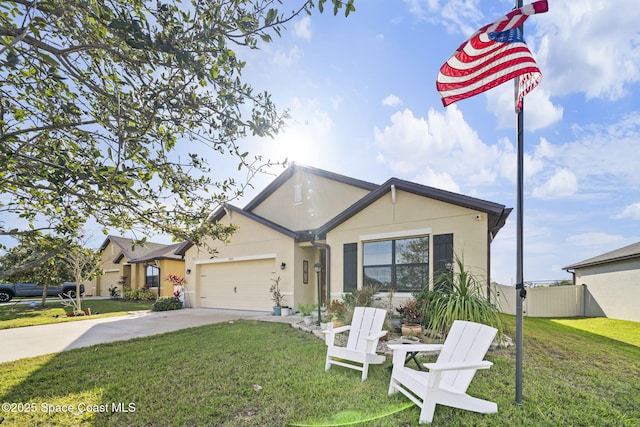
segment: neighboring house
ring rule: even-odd
[[[182,244],[178,243],[170,245],[148,242],[143,245],[135,245],[131,239],[114,236],[108,236],[99,249],[101,256],[101,267],[103,274],[95,279],[90,286],[93,290],[93,295],[106,296],[110,295],[109,289],[116,286],[121,293],[125,289],[149,288],[160,296],[169,296],[173,294],[173,285],[166,280],[168,274],[184,275],[184,262],[181,256],[174,253]]]
[[[624,320],[640,321],[640,271],[640,242],[564,267],[565,270],[573,274],[574,285],[583,285],[585,289],[584,315],[588,317],[606,317]]]
[[[176,252],[184,255],[186,271],[195,306],[270,311],[273,305],[269,291],[270,284],[279,277],[286,304],[296,309],[298,304],[318,301],[318,276],[322,303],[326,303],[368,283],[380,285],[383,292],[392,287],[402,296],[427,284],[435,273],[453,265],[454,253],[464,257],[465,264],[490,281],[490,243],[504,224],[511,210],[502,205],[393,178],[381,185],[370,183],[323,170],[294,164],[282,173],[243,209],[229,205],[213,213],[212,221],[239,226],[237,232],[227,241],[210,241],[207,247],[197,247],[187,243]],[[314,269],[316,264],[322,267],[317,275]]]

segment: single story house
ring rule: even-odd
[[[167,275],[172,274],[184,276],[184,262],[181,256],[174,253],[183,244],[179,243],[169,245],[149,242],[134,245],[133,239],[109,235],[98,249],[101,257],[100,264],[103,274],[94,279],[89,287],[93,295],[100,296],[109,296],[111,287],[116,287],[121,294],[124,289],[136,289],[146,287],[162,296],[169,296],[173,294],[173,286],[167,279]]]
[[[383,292],[393,288],[397,296],[409,296],[410,292],[429,283],[434,274],[454,264],[454,253],[463,257],[466,265],[476,273],[490,281],[490,249],[492,240],[503,226],[511,210],[502,205],[394,178],[379,185],[324,170],[296,164],[292,164],[243,208],[227,205],[212,214],[211,220],[237,226],[239,230],[227,241],[210,240],[206,246],[199,247],[186,242],[176,253],[184,256],[189,297],[195,307],[204,307],[271,311],[273,305],[269,288],[278,279],[286,304],[296,309],[299,304],[316,303],[319,298],[323,305],[366,284],[378,284]]]
[[[640,322],[640,272],[640,242],[639,242],[585,260],[562,268],[572,274],[574,285],[583,285],[585,289],[584,315],[588,317],[605,317]]]

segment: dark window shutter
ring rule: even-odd
[[[453,234],[433,235],[433,246],[434,280],[436,289],[440,287],[438,279],[442,274],[453,268],[454,259],[453,246]]]
[[[351,292],[357,289],[357,243],[350,243],[348,244],[344,244],[343,249],[344,252],[343,257],[343,292]]]

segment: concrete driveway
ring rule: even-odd
[[[276,317],[267,312],[188,308],[180,310],[161,312],[133,312],[126,316],[78,321],[36,326],[0,330],[0,363],[82,347],[103,343],[153,335],[191,327],[240,319],[251,319],[292,323],[300,321],[300,316]]]

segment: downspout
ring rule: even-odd
[[[491,231],[488,231],[487,238],[487,255],[488,253],[487,260],[487,299],[490,304],[491,302],[491,249],[492,235]],[[496,302],[497,304],[497,299]]]
[[[317,237],[315,233],[312,234],[311,242],[312,246],[322,249],[326,249],[326,259],[325,278],[327,290],[327,296],[326,294],[327,302],[327,306],[331,301],[331,291],[330,280],[331,274],[330,276],[331,268],[331,247],[325,243],[321,243],[316,241],[316,237]],[[318,303],[321,304],[320,300]]]

